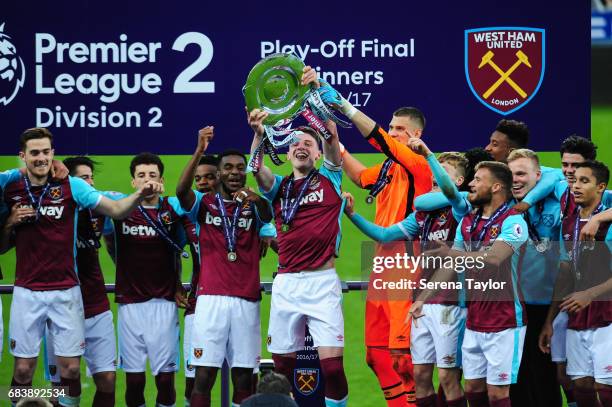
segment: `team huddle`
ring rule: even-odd
[[[42,342],[44,348],[46,376],[57,388],[68,389],[58,397],[59,406],[79,406],[81,393],[80,360],[82,355],[96,385],[93,406],[115,406],[116,368],[125,370],[125,406],[144,406],[147,360],[157,388],[156,406],[176,406],[175,375],[181,365],[179,346],[182,337],[186,383],[184,406],[208,406],[219,369],[226,361],[231,370],[233,405],[251,405],[261,353],[260,312],[260,261],[269,249],[278,253],[278,269],[273,282],[267,344],[276,371],[293,381],[297,352],[303,349],[306,327],[319,354],[326,407],[347,406],[349,390],[343,364],[344,328],[341,285],[334,263],[340,253],[341,217],[346,214],[359,230],[377,243],[376,255],[394,255],[393,240],[413,255],[482,261],[481,269],[421,266],[416,277],[427,284],[421,289],[381,295],[370,281],[366,303],[366,362],[377,377],[387,406],[562,406],[561,388],[570,406],[612,406],[612,195],[607,189],[609,169],[596,160],[596,146],[588,139],[571,135],[560,147],[562,170],[541,166],[537,154],[527,148],[529,132],[524,122],[500,120],[486,147],[434,155],[422,139],[426,121],[419,109],[404,107],[394,112],[387,132],[306,67],[300,80],[317,91],[325,102],[344,114],[373,148],[388,158],[381,164],[367,168],[343,147],[334,121],[325,120],[326,138],[311,127],[297,127],[287,153],[292,173],[282,177],[261,163],[253,172],[260,193],[246,187],[248,160],[242,152],[228,149],[214,157],[205,153],[214,139],[214,127],[199,130],[196,149],[182,171],[174,196],[164,195],[164,164],[157,154],[140,153],[131,160],[132,194],[94,189],[95,162],[84,156],[54,161],[53,136],[46,128],[31,128],[21,134],[19,155],[26,167],[0,173],[3,204],[7,209],[0,238],[0,253],[16,247],[15,281],[8,329],[9,349],[15,360],[11,388],[30,388]],[[117,335],[99,261],[102,238],[116,268]],[[358,187],[369,191],[366,203],[377,206],[373,223],[358,214],[354,198],[341,190],[343,172]],[[256,109],[246,114],[253,133],[252,155],[265,137],[266,112]],[[466,290],[465,281],[503,281],[501,290]],[[181,283],[181,258],[193,257],[189,291]],[[184,308],[184,334],[180,336],[178,308]],[[433,388],[435,366],[440,388]]]

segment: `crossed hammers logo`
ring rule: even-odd
[[[297,379],[300,383],[300,390],[305,391],[312,391],[314,387],[310,384],[316,379],[311,375],[307,376],[301,376]]]
[[[522,63],[531,68],[531,65],[526,54],[520,50],[516,52],[517,60],[507,71],[503,71],[493,60],[494,52],[490,50],[482,57],[478,69],[480,69],[486,65],[490,65],[500,76],[496,82],[494,83],[484,92],[483,96],[486,100],[502,83],[506,82],[523,98],[528,97],[526,93],[510,76]]]

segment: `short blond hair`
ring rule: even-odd
[[[518,159],[522,158],[526,158],[531,160],[535,162],[537,168],[539,169],[540,165],[539,158],[535,152],[529,149],[516,149],[511,151],[507,159],[508,164],[509,163]]]
[[[457,152],[442,152],[438,157],[438,162],[442,163],[446,162],[455,168],[459,176],[466,177],[467,171],[469,165],[469,161],[464,154]]]

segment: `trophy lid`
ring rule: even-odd
[[[296,55],[284,53],[276,53],[261,60],[250,70],[243,92],[248,111],[258,108],[270,113],[263,124],[274,125],[281,121],[294,118],[301,111],[309,86],[300,84],[304,63]]]

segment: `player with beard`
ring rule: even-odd
[[[195,367],[190,363],[191,347],[191,335],[196,304],[196,294],[200,268],[199,259],[199,248],[195,224],[190,220],[188,216],[183,216],[182,221],[190,247],[192,263],[192,270],[190,282],[190,289],[188,295],[185,294],[182,284],[179,282],[176,295],[177,306],[185,308],[184,319],[183,349],[185,381],[185,405],[189,406],[191,396],[195,380]],[[204,194],[210,193],[215,191],[218,183],[217,170],[218,161],[216,157],[209,155],[200,156],[194,175],[193,182],[197,191]]]
[[[116,273],[116,287],[115,300],[118,304],[118,321],[119,365],[126,373],[126,387],[125,400],[127,407],[141,406],[145,403],[144,392],[146,381],[145,375],[147,358],[158,390],[156,401],[158,406],[171,406],[175,404],[174,374],[178,370],[179,350],[179,328],[177,307],[175,301],[176,288],[180,280],[180,256],[188,254],[182,250],[186,240],[181,218],[183,212],[176,197],[162,197],[159,192],[147,196],[139,206],[124,220],[114,222]],[[142,153],[132,159],[130,166],[133,187],[137,188],[144,183],[152,181],[163,184],[164,165],[156,154]],[[114,194],[117,199],[122,194]]]
[[[319,147],[319,134],[310,127],[299,127],[296,134],[297,140],[289,146],[287,156],[292,166],[292,173],[287,176],[274,175],[268,167],[262,166],[255,176],[260,189],[272,203],[278,236],[279,256],[278,273],[273,281],[270,320],[267,344],[273,358],[276,372],[284,374],[292,382],[296,361],[296,352],[304,348],[305,330],[307,324],[318,354],[325,383],[325,406],[346,406],[348,397],[348,387],[343,365],[344,327],[340,281],[334,267],[340,241],[340,220],[343,204],[341,193],[342,165],[337,131],[334,123],[329,121],[325,124],[332,136],[323,142],[324,161],[319,170],[314,166],[321,155]],[[251,149],[252,152],[261,142],[264,134],[263,121],[267,116],[266,112],[255,109],[248,114],[248,121],[255,134]],[[316,72],[307,66],[301,79],[303,84],[316,82]]]
[[[81,393],[80,378],[80,357],[84,352],[84,312],[77,274],[76,246],[77,214],[80,209],[94,209],[101,214],[118,219],[125,217],[148,195],[161,191],[161,184],[150,181],[141,184],[135,193],[124,199],[113,201],[103,196],[81,179],[72,177],[56,182],[50,179],[50,165],[54,155],[52,144],[53,136],[46,128],[33,128],[25,131],[20,137],[21,145],[20,158],[25,162],[27,174],[23,176],[17,171],[6,181],[4,198],[7,205],[21,207],[9,229],[5,227],[0,244],[0,252],[4,252],[10,245],[12,238],[16,247],[16,278],[12,301],[9,335],[11,353],[16,357],[11,387],[31,386],[45,326],[54,334],[54,347],[60,374],[60,385],[69,388],[64,396],[60,399],[60,405],[78,405]]]
[[[424,306],[425,317],[412,324],[410,345],[414,368],[416,387],[416,406],[435,406],[443,400],[438,400],[433,385],[434,363],[438,368],[438,377],[441,384],[446,405],[453,406],[465,406],[465,400],[460,382],[461,377],[460,368],[461,363],[459,353],[465,321],[464,309],[459,307],[456,292],[442,294],[431,299]],[[465,177],[472,169],[468,168],[469,162],[464,156],[458,153],[442,153],[437,160],[422,140],[412,139],[408,144],[416,153],[426,157],[435,178],[434,188],[440,191],[439,185],[451,199],[452,205],[429,212],[418,211],[411,214],[401,222],[386,228],[381,227],[367,221],[357,214],[352,214],[352,203],[347,204],[345,211],[360,230],[376,241],[383,242],[406,239],[415,241],[415,256],[427,250],[429,242],[435,240],[445,241],[454,239],[457,224],[469,211],[470,207],[465,198],[459,194],[458,188],[467,183]],[[429,280],[434,270],[423,268],[415,281]],[[415,290],[413,294],[416,299],[419,290]]]
[[[458,227],[452,251],[442,243],[438,249],[430,251],[427,255],[448,256],[462,259],[467,266],[467,259],[472,259],[476,267],[470,268],[466,266],[465,277],[468,299],[466,329],[462,347],[462,363],[465,380],[465,397],[472,407],[486,406],[501,407],[510,406],[509,391],[510,384],[516,382],[525,333],[525,311],[518,292],[518,270],[517,265],[521,248],[527,239],[527,226],[522,216],[511,209],[512,172],[505,164],[494,162],[482,162],[477,165],[468,200],[477,209],[464,217]],[[414,320],[423,317],[423,303],[437,293],[437,289],[423,290],[409,312]],[[454,268],[444,268],[437,271],[430,281],[437,283],[452,281],[457,278]],[[470,286],[469,281],[489,281],[505,282],[500,289],[480,290]]]
[[[21,208],[14,205],[11,211],[2,198],[0,200],[0,232],[5,236],[10,236],[14,224],[20,223],[20,218],[23,218],[25,213],[28,217],[33,213],[31,208]],[[58,180],[65,178],[68,174],[68,172],[64,165],[60,161],[53,160],[51,169],[52,177]],[[12,171],[0,172],[0,185],[5,185],[16,173]],[[1,360],[3,340],[3,319],[0,318],[0,360]],[[56,178],[54,174],[54,166],[58,165],[58,171],[62,171],[62,175]],[[25,168],[23,168],[19,170],[23,176],[26,174]],[[0,186],[0,196],[3,196],[3,188]],[[2,316],[2,305],[0,301],[0,317]],[[0,281],[3,277],[2,272],[0,268]]]
[[[88,370],[92,374],[96,389],[92,406],[113,406],[115,401],[116,352],[115,333],[112,314],[106,292],[104,279],[99,261],[98,252],[106,218],[90,210],[81,210],[78,215],[77,234],[77,266],[84,309],[85,319],[85,350],[84,357]],[[96,164],[91,158],[83,156],[65,158],[64,163],[70,172],[70,176],[81,178],[90,185],[94,187],[94,168]],[[52,332],[47,331],[44,342],[46,350],[45,377],[59,387],[60,382],[57,367],[57,362],[53,345],[54,341]]]
[[[610,367],[612,363],[612,301],[609,296],[612,292],[612,277],[610,276],[612,231],[611,222],[602,222],[595,234],[595,243],[579,243],[580,230],[590,218],[603,211],[606,207],[601,200],[609,179],[609,169],[603,164],[596,161],[586,161],[577,164],[572,187],[572,192],[576,207],[563,220],[561,231],[561,266],[554,294],[545,325],[540,336],[540,347],[543,352],[549,352],[552,344],[551,339],[556,328],[553,322],[557,313],[564,311],[568,313],[567,340],[567,375],[571,377],[574,385],[573,393],[578,406],[612,406],[612,373]]]
[[[194,388],[191,397],[191,406],[210,406],[210,393],[215,382],[218,370],[226,358],[230,367],[234,387],[233,402],[236,406],[252,394],[253,369],[258,366],[261,345],[259,309],[261,300],[259,272],[260,248],[260,228],[272,219],[272,214],[268,202],[245,187],[247,161],[243,154],[235,150],[225,150],[218,158],[219,185],[215,194],[205,194],[191,190],[191,184],[199,157],[205,152],[213,136],[213,127],[206,127],[199,131],[197,148],[182,174],[177,187],[177,195],[184,209],[188,209],[187,215],[195,225],[200,257],[200,273],[197,289],[197,301],[192,331],[190,363],[196,367]]]

